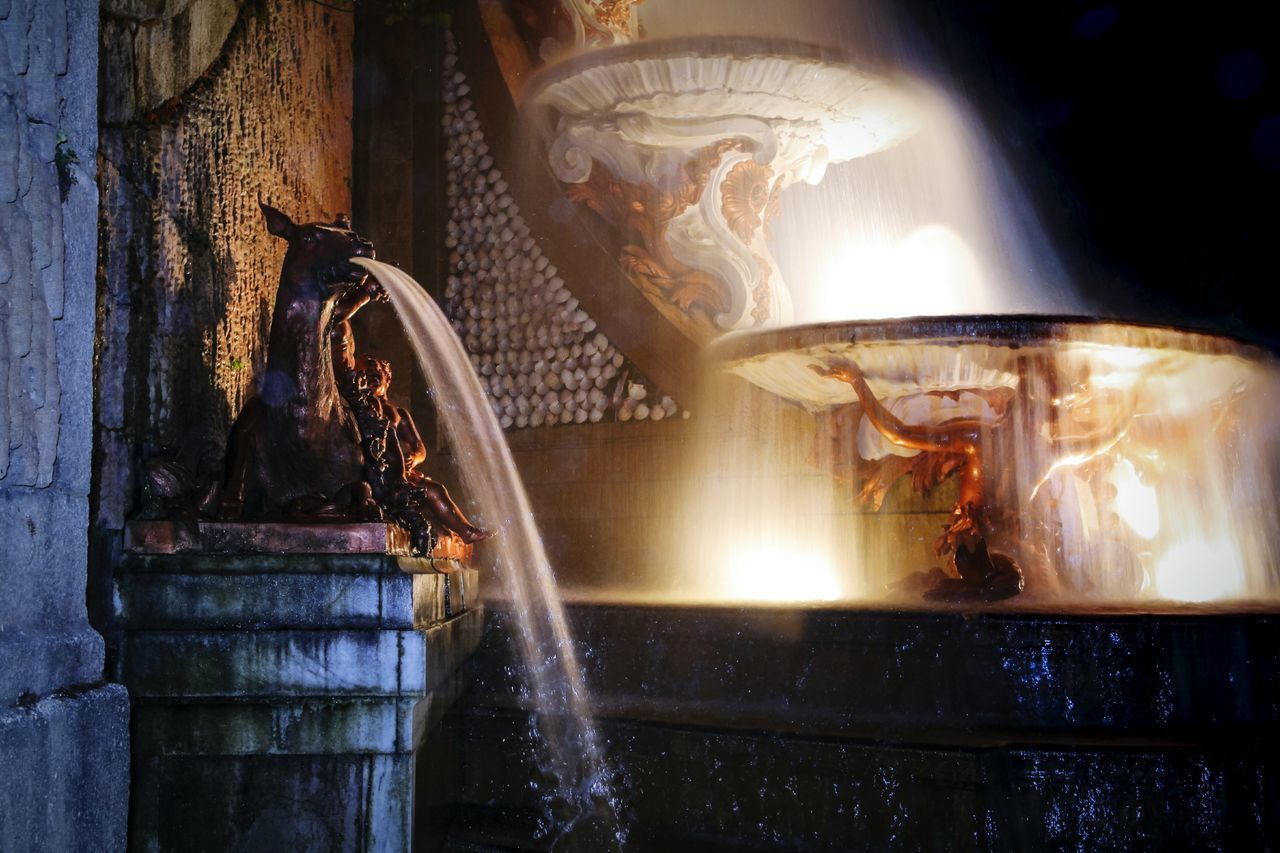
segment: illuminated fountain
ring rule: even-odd
[[[579,22],[567,57],[530,78],[522,94],[527,118],[543,129],[548,164],[570,199],[595,211],[620,233],[620,268],[661,313],[730,372],[813,414],[819,446],[810,459],[815,472],[846,485],[827,487],[813,480],[771,488],[755,448],[735,454],[716,438],[694,457],[708,484],[688,496],[690,522],[675,540],[718,569],[678,578],[679,594],[700,599],[846,601],[931,597],[994,600],[1023,592],[1026,603],[1191,601],[1271,598],[1279,588],[1270,563],[1276,525],[1264,508],[1272,489],[1270,408],[1274,381],[1270,360],[1258,350],[1213,336],[1116,323],[990,316],[1010,312],[1086,313],[1066,289],[1045,284],[1063,277],[1046,243],[962,108],[931,85],[885,70],[883,54],[860,42],[858,56],[784,38],[672,37],[670,6],[584,3],[569,16]],[[864,415],[879,404],[898,425],[938,438],[969,423],[968,453],[906,439]],[[953,585],[970,546],[984,553],[989,540],[994,558],[979,558],[984,576],[1003,566],[1005,585],[983,590]],[[845,366],[867,376],[861,400],[853,385],[821,374]],[[900,518],[891,532],[853,504],[879,508]],[[774,417],[757,404],[748,416],[755,428]],[[776,443],[811,443],[792,426]],[[795,23],[771,19],[748,26],[776,25],[790,38]],[[942,317],[869,324],[867,318]],[[775,584],[768,576],[785,566],[789,583]],[[910,478],[916,498],[893,485]],[[742,492],[743,475],[760,488]],[[987,506],[965,508],[980,493]]]
[[[933,88],[781,28],[776,39],[759,38],[772,17],[738,38],[638,26],[695,12],[683,6],[575,1],[563,3],[574,44],[542,46],[557,62],[522,79],[516,98],[563,195],[612,226],[621,273],[685,336],[705,346],[709,378],[701,398],[680,401],[694,413],[670,496],[680,518],[642,531],[650,576],[571,597],[568,612],[607,753],[622,768],[621,807],[640,847],[716,845],[813,850],[854,839],[871,849],[956,843],[981,847],[1123,846],[1134,838],[1218,839],[1262,827],[1220,805],[1235,771],[1213,763],[1226,754],[1251,773],[1266,764],[1249,741],[1272,722],[1276,681],[1254,663],[1270,657],[1276,596],[1274,492],[1276,369],[1271,356],[1241,342],[1204,333],[1095,319],[1065,289],[1049,290],[1058,268],[962,111]],[[479,654],[468,745],[478,763],[504,761],[525,713],[500,630]],[[497,824],[534,804],[475,773],[467,802]]]

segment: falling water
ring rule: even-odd
[[[810,367],[850,360],[865,372],[874,394],[909,423],[937,426],[969,418],[984,422],[981,453],[987,485],[1000,518],[990,542],[1019,560],[1028,582],[1018,607],[1156,606],[1212,602],[1237,606],[1275,601],[1280,592],[1275,549],[1280,533],[1272,506],[1277,480],[1275,406],[1280,390],[1280,368],[1267,354],[1226,339],[1153,327],[1078,321],[1055,325],[1045,318],[948,319],[885,325],[894,331],[887,341],[849,341],[875,324],[825,326],[829,342],[801,345],[795,333],[774,352],[756,340],[757,356],[731,362],[731,372],[795,405],[728,430],[739,445],[749,439],[756,481],[726,484],[704,472],[700,498],[721,517],[732,511],[733,494],[776,494],[767,519],[780,522],[782,548],[769,567],[790,566],[790,552],[812,552],[813,582],[785,584],[771,599],[868,601],[883,597],[914,601],[934,556],[932,544],[957,500],[955,477],[932,486],[928,476],[898,466],[918,452],[888,445],[863,416],[848,384],[819,376]],[[739,562],[706,574],[710,588],[734,591]],[[873,510],[875,489],[858,494],[884,470],[890,470],[882,508]],[[808,458],[779,450],[808,434]],[[748,528],[757,536],[770,530],[757,520]]]
[[[444,314],[414,279],[392,266],[362,258],[351,259],[370,271],[389,294],[427,381],[436,392],[437,405],[467,489],[478,504],[484,525],[499,532],[490,545],[497,553],[495,574],[508,600],[518,630],[516,640],[544,751],[542,770],[555,780],[555,790],[544,795],[551,832],[569,833],[580,820],[616,822],[614,800],[600,742],[592,720],[590,704],[557,588],[526,493],[506,442],[462,346]],[[622,840],[621,829],[614,829],[619,844]]]

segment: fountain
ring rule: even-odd
[[[767,246],[768,222],[777,215],[778,194],[796,182],[820,183],[828,167],[890,147],[914,131],[913,103],[905,87],[808,45],[759,40],[680,39],[644,42],[592,52],[549,68],[531,81],[526,97],[529,113],[556,117],[548,154],[553,174],[568,187],[568,197],[593,209],[627,236],[619,263],[660,311],[692,338],[705,341],[727,331],[789,324],[793,315],[789,292]]]
[[[345,240],[301,305],[282,285],[284,304],[306,320],[307,359],[270,360],[261,395],[238,422],[231,480],[218,501],[179,467],[156,463],[152,483],[189,518],[209,509],[305,524],[312,543],[356,521],[388,520],[373,568],[357,577],[402,592],[411,571],[415,608],[343,614],[342,634],[389,633],[342,684],[323,650],[238,636],[229,654],[197,656],[201,672],[235,659],[230,698],[201,681],[161,696],[144,660],[156,637],[129,636],[126,680],[150,703],[193,706],[145,712],[176,730],[177,713],[239,720],[280,667],[302,690],[347,692],[393,716],[394,744],[369,746],[351,725],[347,750],[393,749],[394,771],[366,774],[370,791],[406,785],[405,756],[437,722],[466,752],[462,783],[448,793],[445,844],[564,848],[730,846],[929,846],[944,837],[984,846],[1049,846],[1085,837],[1118,847],[1132,835],[1210,843],[1226,837],[1265,837],[1269,819],[1248,812],[1265,795],[1277,679],[1255,665],[1275,646],[1274,522],[1259,499],[1271,493],[1273,365],[1263,352],[1227,338],[1168,328],[1065,317],[976,315],[830,322],[794,327],[804,276],[788,276],[768,233],[789,188],[818,183],[843,164],[887,156],[927,130],[921,85],[870,62],[788,37],[634,38],[630,4],[566,0],[580,52],[526,79],[520,96],[565,198],[611,225],[622,274],[678,333],[709,348],[717,377],[737,396],[724,417],[698,398],[681,400],[714,427],[715,454],[698,447],[688,494],[669,490],[684,526],[650,523],[640,537],[666,585],[563,603],[502,428],[603,421],[608,404],[534,417],[516,408],[496,416],[447,319],[410,276],[377,261],[344,221],[300,227],[267,211],[274,234]],[[417,468],[422,442],[408,414],[387,402],[385,366],[358,358],[346,319],[385,294],[394,305],[432,389],[479,527]],[[464,701],[447,715],[421,697],[418,627],[437,633],[477,612],[462,555],[491,528],[495,586],[483,642],[475,618],[442,645],[479,649],[465,671],[451,658],[434,689]],[[976,242],[941,227],[840,253],[861,271],[938,251],[954,261]],[[321,749],[294,731],[308,709],[289,706],[242,743],[202,745],[220,756]],[[132,612],[164,558],[135,555],[119,586],[135,635],[181,626],[172,589],[143,625]],[[226,542],[235,524],[197,520],[198,541],[165,541],[134,525],[134,549],[281,551],[285,539]],[[265,408],[301,399],[324,420],[322,453],[289,458],[307,425]],[[459,253],[446,297],[460,303],[486,286],[490,264]],[[481,184],[465,215],[475,232],[488,228],[501,194]],[[263,558],[220,553],[203,574],[223,578]],[[445,619],[419,623],[419,588],[430,585]],[[282,626],[256,611],[234,617],[236,634]],[[591,326],[561,284],[564,322]],[[301,558],[272,556],[277,575],[302,574]],[[313,634],[336,629],[304,612],[290,616]],[[493,227],[506,259],[529,251]],[[469,130],[475,170],[495,178]],[[491,389],[516,369],[500,360]],[[393,667],[395,684],[365,682]],[[1248,807],[1221,805],[1234,788]],[[360,546],[350,529],[335,549]],[[350,570],[349,553],[323,565]],[[538,276],[557,278],[542,255]],[[504,327],[481,330],[491,346]]]
[[[981,847],[1049,846],[1261,837],[1274,819],[1225,800],[1238,783],[1241,803],[1263,796],[1249,774],[1268,772],[1276,678],[1256,665],[1275,648],[1276,522],[1266,508],[1274,489],[1276,364],[1259,348],[1211,333],[1094,318],[1068,293],[1047,291],[1034,275],[1057,266],[1003,217],[1018,206],[989,184],[990,199],[922,162],[961,134],[901,153],[942,124],[931,112],[937,93],[874,62],[793,37],[644,35],[632,4],[566,2],[559,42],[529,38],[552,63],[507,80],[564,198],[607,224],[619,270],[670,325],[709,350],[711,394],[681,401],[693,411],[689,451],[654,474],[677,509],[669,530],[645,531],[650,573],[580,589],[567,609],[608,752],[628,771],[624,805],[638,846],[751,845],[766,849],[936,846],[941,838]],[[866,226],[863,242],[825,247],[788,221],[788,196],[847,177],[840,163],[887,184],[905,177],[946,198],[910,222],[839,199],[814,205],[814,221],[837,211]],[[461,736],[479,768],[495,768],[525,719],[502,631],[513,623],[501,610],[478,657]],[[471,773],[463,796],[473,838],[517,837],[528,798],[485,777]],[[813,276],[784,274],[788,257],[828,254],[841,305],[824,317]],[[483,282],[467,282],[461,294],[482,305]],[[800,247],[769,239],[772,218]],[[974,163],[950,151],[940,171]],[[939,209],[968,219],[934,224]],[[886,208],[911,207],[888,190]]]
[[[341,216],[331,223],[297,224],[283,212],[262,204],[268,230],[289,243],[277,295],[264,378],[233,424],[224,471],[192,469],[173,457],[148,462],[153,517],[132,522],[117,592],[121,680],[150,702],[163,730],[153,744],[164,755],[189,749],[204,760],[242,755],[239,771],[268,779],[247,803],[229,804],[213,774],[162,765],[149,784],[205,792],[209,806],[247,815],[248,830],[232,836],[251,847],[289,843],[363,845],[392,849],[410,844],[412,755],[432,714],[426,671],[426,631],[437,633],[473,613],[472,545],[493,534],[468,522],[443,487],[418,470],[426,450],[410,415],[385,399],[390,378],[386,363],[358,353],[349,319],[370,301],[392,301],[440,404],[439,411],[472,496],[498,531],[494,569],[500,592],[512,603],[526,698],[539,710],[531,728],[547,824],[542,835],[600,833],[600,844],[622,844],[626,833],[616,824],[614,794],[553,577],[526,497],[496,419],[448,321],[415,280],[373,258],[373,247]],[[307,814],[294,825],[269,802],[275,795],[297,797],[300,784],[360,804],[355,828],[326,826],[330,819]],[[174,705],[218,718],[233,742],[174,746]],[[358,756],[371,747],[348,729],[387,727],[387,704],[394,719],[391,768],[365,769]],[[177,830],[159,809],[147,809],[134,827],[137,844],[162,843]],[[263,713],[226,711],[229,701],[264,705],[279,731],[269,749],[252,743]],[[325,583],[332,600],[290,599],[311,574],[354,577]],[[313,757],[304,774],[282,769],[270,754],[300,750]],[[297,717],[315,716],[319,742],[298,746]],[[354,794],[345,761],[378,780],[371,791]],[[241,601],[235,582],[275,590],[256,603]],[[151,632],[158,625],[183,631],[157,651]],[[231,672],[208,676],[210,649],[231,662]],[[206,676],[184,677],[174,657],[190,656]],[[278,630],[261,638],[245,628],[308,629],[307,639]],[[371,602],[361,584],[375,586]],[[212,639],[198,632],[221,627]]]

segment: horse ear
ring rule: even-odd
[[[292,240],[296,233],[296,226],[289,216],[281,211],[265,203],[260,202],[260,207],[266,221],[268,233],[286,240]]]

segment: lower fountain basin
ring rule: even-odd
[[[940,433],[965,426],[980,461],[993,549],[1013,555],[1026,573],[1026,594],[1040,602],[1275,601],[1280,589],[1275,550],[1280,534],[1270,508],[1275,493],[1277,372],[1272,357],[1255,347],[1229,338],[1181,329],[1071,317],[981,316],[835,323],[729,336],[712,349],[724,369],[814,414],[817,434],[831,439],[813,464],[853,486],[852,493],[873,504],[886,498],[891,482],[904,477],[925,493],[959,477],[959,469],[942,478],[930,475],[928,455],[946,455],[897,440],[867,418],[852,383],[823,374],[834,365],[856,371],[882,407],[907,426]],[[886,543],[879,553],[918,565],[931,557],[923,527],[901,543]],[[920,589],[922,578],[884,576],[884,590]],[[890,502],[882,511],[904,512]]]
[[[889,610],[573,605],[567,608],[622,804],[629,849],[1097,849],[1254,847],[1280,828],[1280,814],[1265,792],[1277,780],[1275,722],[1280,706],[1280,684],[1270,664],[1280,641],[1280,621],[1266,613],[1056,615],[1031,613],[914,613]],[[451,824],[442,830],[453,842],[518,849],[575,849],[575,831],[548,825],[529,781],[538,775],[527,707],[509,646],[511,625],[502,609],[490,609],[486,634],[451,729],[468,758],[448,799]]]
[[[1228,394],[1236,383],[1248,381],[1256,366],[1270,361],[1261,349],[1228,337],[1170,327],[1098,320],[1092,318],[1021,315],[927,317],[830,323],[727,336],[714,345],[713,354],[730,371],[783,398],[815,409],[855,401],[855,394],[816,375],[809,367],[842,357],[860,359],[878,396],[973,387],[986,389],[1017,386],[1017,368],[1033,354],[1049,358],[1054,368],[1076,382],[1091,378],[1112,388],[1137,379],[1143,372],[1171,381],[1185,371],[1209,371],[1186,404],[1203,402]],[[1162,408],[1160,399],[1143,401],[1150,411]],[[1167,386],[1149,392],[1153,399]]]

